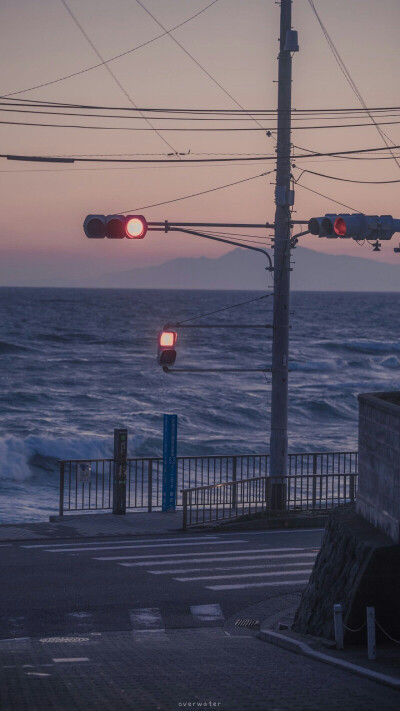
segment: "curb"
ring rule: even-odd
[[[331,656],[317,651],[304,642],[291,638],[268,629],[262,629],[257,636],[261,640],[275,645],[292,652],[306,656],[320,662],[328,664],[357,675],[395,689],[400,690],[400,679],[386,675],[346,661]]]

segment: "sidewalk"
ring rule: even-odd
[[[371,680],[400,691],[400,644],[392,643],[388,640],[387,644],[377,644],[376,660],[368,660],[366,646],[347,646],[342,650],[337,650],[335,642],[293,632],[291,628],[299,600],[294,600],[291,604],[273,612],[267,609],[267,603],[260,603],[259,608],[251,610],[252,615],[261,620],[258,638],[268,643],[315,661],[325,663],[351,673]]]
[[[7,542],[23,540],[55,539],[89,537],[95,537],[157,535],[174,532],[182,532],[182,510],[171,512],[137,512],[119,516],[111,513],[102,513],[67,515],[63,517],[56,517],[50,522],[40,522],[9,524],[0,524],[0,542]]]

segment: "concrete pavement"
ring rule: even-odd
[[[377,661],[368,663],[366,649],[346,649],[339,652],[318,640],[298,636],[290,631],[290,624],[299,600],[299,593],[278,588],[269,598],[261,589],[257,603],[236,610],[229,619],[196,628],[170,627],[146,635],[123,626],[111,631],[87,628],[83,619],[81,631],[26,637],[16,632],[11,639],[0,641],[0,706],[2,711],[14,709],[68,711],[75,709],[108,709],[117,702],[120,709],[164,710],[203,707],[227,709],[303,709],[307,711],[333,710],[372,711],[382,707],[398,710],[400,699],[396,686],[400,684],[400,646],[378,647]],[[175,535],[177,541],[184,542],[188,535],[180,531],[181,512],[169,513],[133,513],[122,517],[105,514],[80,515],[51,523],[39,523],[0,526],[0,532],[4,553],[30,539],[48,542],[75,540],[75,546],[89,538],[100,543],[105,536],[110,539],[144,537]],[[25,548],[28,563],[42,547]],[[203,541],[207,532],[194,529],[189,535]],[[78,564],[79,557],[72,555],[65,574]],[[218,537],[234,541],[233,534],[219,532]],[[294,536],[296,532],[283,532],[269,536]],[[250,536],[255,543],[261,534],[253,532]]]

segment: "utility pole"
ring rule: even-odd
[[[288,373],[289,327],[290,273],[290,207],[293,203],[293,193],[290,189],[291,163],[290,159],[291,147],[291,110],[292,52],[298,51],[297,34],[291,30],[291,22],[292,0],[281,0],[280,31],[280,47],[278,63],[278,106],[276,183],[275,200],[276,205],[274,239],[274,282],[272,368],[271,424],[270,453],[270,467],[269,474],[274,477],[287,477],[288,447],[287,429],[288,425]],[[278,479],[273,484],[271,494],[271,504],[274,509],[285,509],[285,482]]]

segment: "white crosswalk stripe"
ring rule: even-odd
[[[315,547],[288,546],[275,548],[264,540],[257,544],[257,539],[247,539],[245,533],[243,538],[222,535],[134,539],[99,541],[87,543],[39,544],[23,545],[27,548],[38,548],[42,553],[85,555],[97,561],[117,565],[121,567],[145,572],[152,576],[169,576],[174,583],[193,585],[209,590],[222,591],[284,586],[301,586],[306,584],[318,551]],[[139,608],[129,612],[134,633],[145,635],[163,630],[158,611],[152,608]],[[90,627],[91,620],[82,613],[74,613],[69,618],[72,625],[83,630],[85,626]],[[222,615],[222,611],[216,607],[214,611],[195,611],[196,605],[191,606],[191,613],[195,619]]]
[[[100,545],[95,548],[81,547],[59,549],[45,548],[46,552],[58,553],[73,552],[93,552],[93,550],[121,550],[157,548],[161,548],[176,547],[177,543],[164,543],[138,544],[123,545],[116,545],[102,546]],[[244,543],[247,541],[241,540],[237,540],[229,542],[218,540],[209,540],[205,542],[204,541],[200,542],[198,540],[195,542],[180,542],[178,547],[189,546],[220,545],[229,545],[229,543]]]
[[[306,570],[292,571],[283,570],[269,572],[226,575],[200,576],[192,577],[179,577],[174,579],[182,582],[193,581],[208,580],[240,578],[267,577],[278,576],[282,576],[311,573],[312,568],[309,567],[310,563],[300,563],[296,565],[300,568],[306,567]]]

